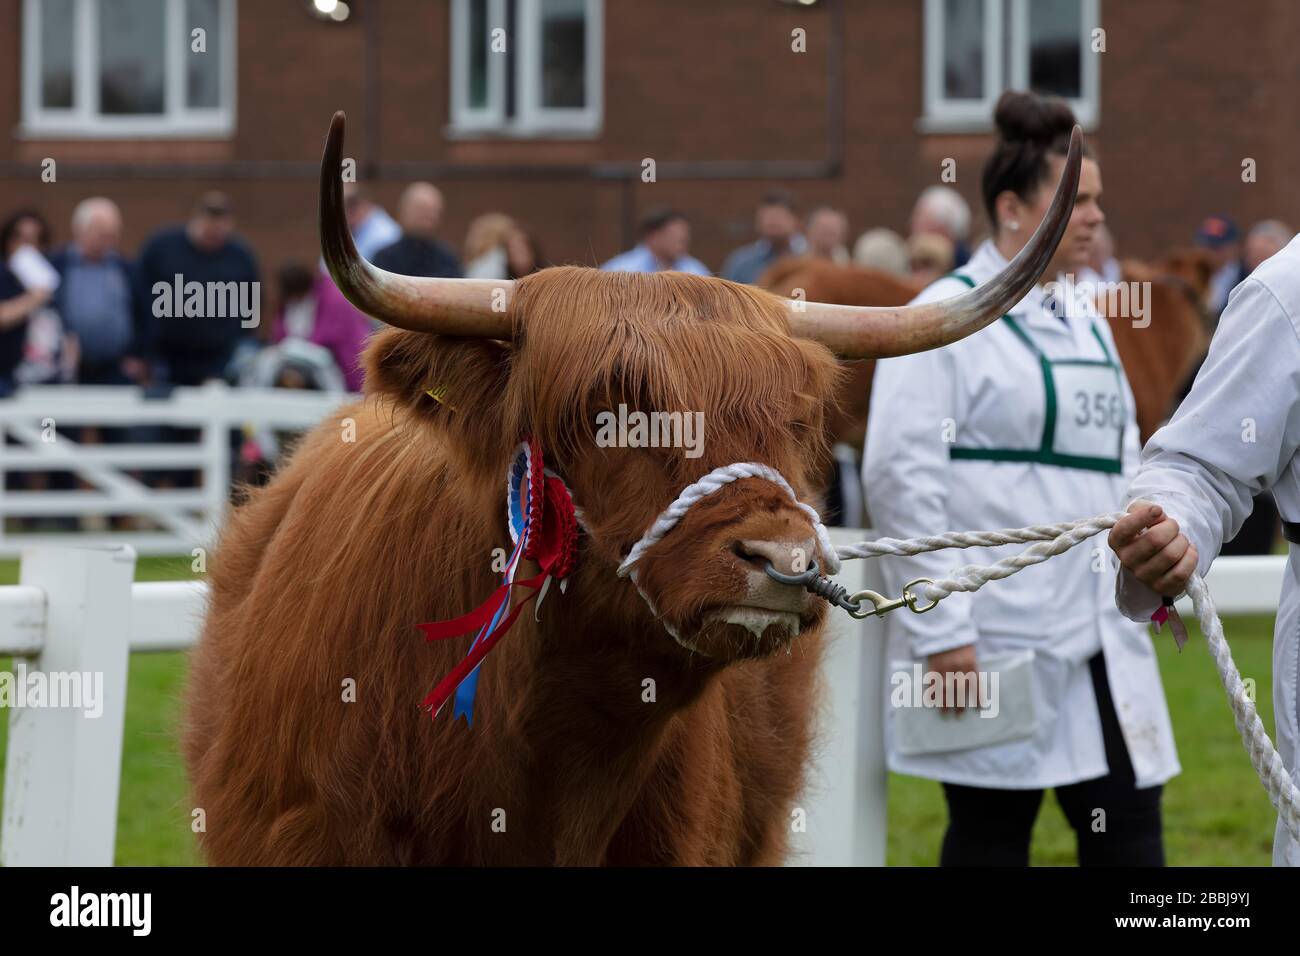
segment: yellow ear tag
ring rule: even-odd
[[[434,389],[425,389],[426,393],[436,401],[452,410],[457,410],[452,406],[444,400],[446,393],[446,385],[441,385]]]

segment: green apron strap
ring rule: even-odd
[[[1043,379],[1045,396],[1045,410],[1043,430],[1038,453],[1046,458],[1052,455],[1057,415],[1057,394],[1050,362],[1043,351],[1010,315],[1004,315],[1002,319],[1022,341],[1038,358]]]
[[[1112,356],[1094,321],[1091,327],[1092,334],[1096,339],[1106,359],[1109,364],[1118,366],[1118,362]]]
[[[1122,365],[1112,355],[1098,329],[1096,321],[1091,325],[1091,330],[1108,362],[1115,372],[1121,400],[1123,406],[1124,386],[1124,379]],[[1121,427],[1116,457],[1122,464],[1123,456],[1124,438],[1127,427],[1126,421]],[[1123,414],[1127,415],[1127,409],[1123,409]]]

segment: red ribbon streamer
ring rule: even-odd
[[[536,595],[547,575],[545,570],[532,578],[499,587],[487,601],[474,611],[452,621],[418,625],[426,634],[426,640],[436,640],[460,635],[488,623],[511,587],[527,587],[531,592],[517,603],[506,618],[488,635],[474,647],[423,701],[423,707],[432,709],[432,716],[436,717],[441,708],[468,674],[477,666],[496,643],[510,628],[522,610]]]

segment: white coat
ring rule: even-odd
[[[1252,509],[1252,497],[1270,487],[1284,522],[1300,522],[1300,240],[1299,235],[1233,291],[1193,388],[1170,422],[1153,435],[1144,452],[1140,470],[1127,495],[1157,502],[1175,519],[1198,551],[1198,572],[1205,575],[1224,542],[1233,538]],[[1277,746],[1283,761],[1298,784],[1297,743],[1300,738],[1300,548],[1291,543],[1275,631],[1273,662],[1273,695]],[[1160,604],[1158,597],[1124,570],[1116,582],[1119,607],[1135,619],[1146,619]],[[1274,845],[1274,865],[1300,866],[1300,849],[1279,822]]]
[[[1122,372],[1108,326],[1082,294],[1058,317],[1043,286],[1037,286],[999,322],[946,348],[880,361],[875,372],[862,474],[873,528],[885,536],[911,537],[955,530],[990,530],[1077,519],[1119,509],[1137,461],[1138,439],[1133,397]],[[1147,628],[1123,618],[1113,603],[1114,562],[1102,536],[972,594],[954,594],[926,615],[897,610],[887,617],[890,660],[924,660],[928,655],[974,643],[977,658],[1033,649],[1035,732],[1027,738],[960,750],[902,755],[893,740],[894,707],[886,693],[886,746],[892,771],[959,784],[1009,789],[1049,788],[1097,778],[1109,772],[1088,659],[1103,651],[1116,712],[1140,789],[1165,782],[1180,770],[1155,654]],[[890,596],[915,577],[936,578],[962,564],[991,564],[1026,544],[880,559]],[[956,274],[982,285],[1008,265],[990,241]],[[917,303],[941,300],[965,291],[970,283],[951,276],[936,281],[916,298]]]

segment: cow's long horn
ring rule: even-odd
[[[895,308],[859,307],[810,302],[791,313],[790,322],[793,334],[821,342],[844,358],[870,358],[896,356],[940,347],[968,336],[999,318],[1027,294],[1052,259],[1073,210],[1080,174],[1082,142],[1080,126],[1074,126],[1065,165],[1050,208],[1029,242],[1003,271],[991,281],[964,294],[935,303]]]
[[[339,110],[332,119],[322,160],[320,179],[319,222],[321,247],[325,263],[338,288],[357,309],[389,324],[409,330],[447,335],[507,339],[511,337],[511,321],[506,310],[513,283],[506,281],[412,277],[401,276],[376,268],[359,254],[353,242],[344,209],[341,169],[345,114]]]

